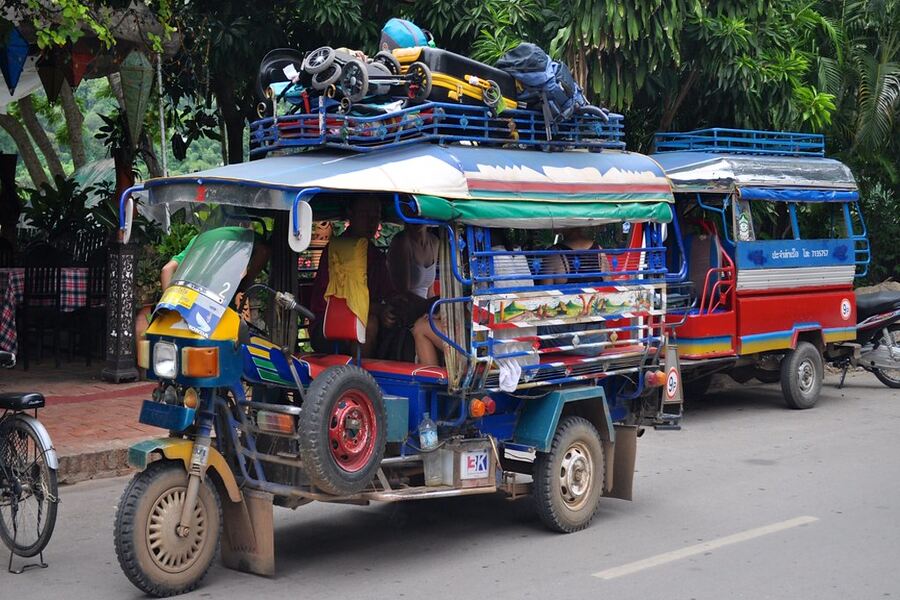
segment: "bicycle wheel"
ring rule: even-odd
[[[55,525],[58,499],[57,472],[46,463],[46,453],[51,449],[43,445],[40,438],[30,423],[20,417],[13,417],[0,424],[0,537],[13,553],[23,557],[31,557],[40,553],[48,543]]]

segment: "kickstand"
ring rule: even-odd
[[[10,556],[8,566],[8,572],[12,574],[21,574],[25,571],[29,569],[39,568],[43,569],[48,567],[43,558],[43,551],[39,555],[39,562],[22,565],[18,570],[14,570],[12,566],[14,553],[10,552]]]
[[[12,574],[20,574],[29,569],[38,568],[44,569],[48,567],[43,558],[43,550],[39,554],[39,562],[22,565],[18,570],[14,570],[12,566],[14,554],[10,548],[10,555],[8,565],[8,572]],[[17,538],[17,528],[14,522],[13,533],[13,544],[14,546]]]
[[[838,389],[842,389],[848,371],[849,365],[845,365],[842,370],[840,381],[837,387]]]

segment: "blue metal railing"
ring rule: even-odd
[[[688,151],[701,152],[716,152],[742,154],[792,156],[811,156],[820,157],[824,156],[824,136],[820,134],[720,128],[710,128],[685,132],[656,133],[655,138],[656,152]]]
[[[324,103],[312,112],[270,117],[252,122],[250,126],[250,155],[257,156],[278,150],[300,150],[321,147],[329,147],[364,152],[426,142],[450,143],[463,141],[472,143],[561,149],[578,148],[593,150],[612,149],[625,149],[623,116],[609,113],[607,121],[592,115],[578,115],[570,120],[552,125],[550,139],[541,113],[527,110],[508,110],[496,116],[486,107],[432,102],[383,114],[368,116],[328,112]]]

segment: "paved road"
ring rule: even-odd
[[[810,411],[784,410],[777,386],[747,385],[720,392],[690,407],[683,432],[649,432],[640,440],[635,502],[607,500],[591,529],[569,536],[545,532],[525,501],[510,502],[492,497],[361,507],[312,504],[293,512],[276,512],[277,578],[269,580],[213,567],[204,587],[187,598],[396,599],[400,598],[591,599],[855,599],[900,598],[900,393],[884,387],[868,374],[858,374],[840,391],[830,376],[818,407]],[[125,599],[141,597],[120,572],[112,547],[111,523],[124,478],[64,488],[58,528],[47,555],[51,568],[16,576],[0,573],[0,598],[22,600],[34,598]]]

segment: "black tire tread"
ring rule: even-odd
[[[536,509],[541,520],[549,529],[562,533],[572,533],[583,530],[589,526],[599,508],[606,468],[604,454],[602,450],[602,442],[594,426],[585,417],[567,416],[560,419],[548,453],[538,453],[534,465],[534,497]],[[562,518],[553,500],[554,471],[553,466],[555,454],[566,450],[561,445],[571,429],[584,428],[586,433],[595,437],[601,449],[596,461],[594,477],[595,485],[599,485],[600,492],[589,516],[579,524],[573,526],[566,523]]]
[[[329,494],[338,495],[350,495],[360,491],[369,485],[379,467],[384,454],[386,443],[386,415],[380,388],[370,373],[353,365],[330,367],[315,378],[307,390],[299,419],[298,428],[302,461],[305,472],[316,487]],[[337,468],[333,461],[327,439],[322,441],[319,428],[329,415],[325,413],[330,409],[332,391],[341,385],[343,379],[360,378],[361,387],[370,386],[378,427],[378,442],[369,466],[350,478],[336,478],[334,472]]]
[[[791,409],[802,410],[813,408],[817,402],[824,378],[824,364],[822,355],[814,345],[805,341],[800,341],[794,350],[786,355],[781,361],[781,387],[786,405]],[[798,365],[803,359],[807,354],[813,361],[818,381],[816,388],[810,399],[804,398],[798,386],[796,374]]]
[[[221,501],[217,492],[207,476],[203,482],[212,492],[218,514],[219,529],[216,535],[216,548],[213,554],[213,558],[206,567],[201,575],[190,584],[177,588],[166,587],[152,582],[139,566],[133,544],[134,540],[135,515],[140,499],[143,498],[158,472],[171,468],[183,469],[183,463],[166,460],[159,460],[148,465],[146,469],[138,473],[130,480],[119,501],[116,513],[114,527],[114,543],[117,559],[125,575],[133,585],[147,594],[156,597],[168,597],[189,592],[197,588],[205,577],[217,554],[222,531],[222,516]]]
[[[50,502],[44,528],[37,540],[31,546],[25,547],[13,543],[12,537],[0,521],[0,537],[12,553],[25,558],[29,558],[40,554],[47,545],[52,535],[57,517],[58,499],[58,482],[57,471],[49,467],[45,462],[49,477],[48,485],[51,496],[57,498],[57,502]],[[51,449],[41,446],[40,438],[29,422],[16,417],[12,417],[4,423],[0,431],[0,436],[5,437],[9,431],[20,428],[33,439],[36,447],[40,448],[44,454]]]

